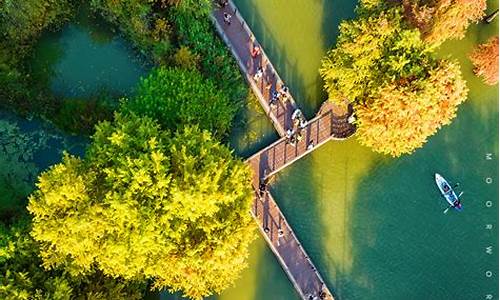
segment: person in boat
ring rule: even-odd
[[[461,200],[457,199],[453,202],[453,206],[455,207],[459,207],[460,205],[460,201]]]
[[[449,186],[445,183],[443,183],[443,190],[446,194],[449,190],[450,192],[450,190]]]

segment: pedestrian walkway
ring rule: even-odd
[[[259,43],[233,3],[228,0],[228,5],[213,12],[212,18],[216,28],[237,61],[241,70],[257,97],[266,114],[270,119],[281,138],[250,157],[247,162],[253,169],[253,186],[256,194],[252,214],[257,222],[262,234],[301,297],[306,300],[335,299],[291,228],[267,188],[268,179],[275,174],[316,149],[331,139],[345,139],[354,134],[356,128],[352,123],[352,108],[348,107],[347,111],[342,111],[330,103],[325,103],[314,118],[308,121],[304,119],[299,122],[297,118],[292,119],[296,114],[298,107],[290,92],[281,93],[284,84]]]

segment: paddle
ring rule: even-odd
[[[445,214],[446,214],[449,209],[455,206],[453,204],[449,206],[442,212]],[[461,191],[457,198],[459,198],[463,195],[463,191]]]

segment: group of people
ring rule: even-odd
[[[279,100],[283,103],[285,103],[289,98],[289,93],[288,88],[286,85],[282,84],[280,89],[271,93],[270,101],[269,103],[271,108],[275,108],[277,105],[277,101]]]
[[[300,109],[296,109],[292,114],[292,127],[286,131],[287,142],[294,145],[299,142],[303,139],[302,130],[307,127],[308,123]],[[273,109],[277,107],[279,100],[284,104],[288,101],[290,96],[288,87],[284,84],[282,82],[280,88],[275,90],[270,93],[269,106]],[[262,66],[259,66],[253,76],[254,81],[259,82],[262,78],[264,74],[264,70]],[[255,59],[261,54],[261,49],[258,45],[254,45],[250,53],[252,58]],[[310,141],[308,145],[307,150],[311,150],[314,146],[314,142]],[[271,90],[272,82],[266,84],[266,89]]]
[[[291,144],[291,145],[295,145],[296,143],[301,141],[303,138],[302,131],[307,127],[308,123],[300,109],[296,109],[292,114],[291,118],[292,120],[292,128],[289,128],[286,132],[286,134],[287,142]],[[308,146],[308,150],[315,146],[314,145],[312,141],[311,141]]]

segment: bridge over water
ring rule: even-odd
[[[350,107],[343,109],[328,103],[323,104],[316,116],[299,127],[294,123],[292,116],[298,107],[292,95],[276,100],[273,94],[279,91],[284,84],[259,43],[233,3],[229,1],[226,7],[214,10],[212,19],[217,30],[236,59],[243,74],[253,90],[266,114],[270,119],[281,138],[248,158],[247,162],[253,170],[253,185],[255,192],[255,200],[251,212],[268,244],[301,297],[306,300],[319,299],[335,299],[295,234],[267,188],[268,179],[272,176],[319,147],[331,139],[345,139],[354,134],[356,127],[348,121],[353,111]],[[300,139],[291,140],[290,131],[300,131]],[[224,13],[231,15],[231,24],[224,21]],[[260,51],[253,51],[256,45]]]

